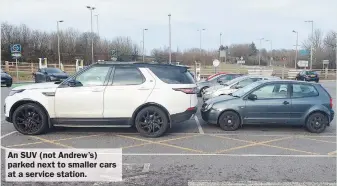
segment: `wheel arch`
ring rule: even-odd
[[[327,117],[329,122],[328,122],[327,126],[330,126],[330,121],[331,123],[330,119],[329,114],[322,110],[314,110],[310,112],[306,115],[304,122],[304,125],[308,124],[307,123],[308,118],[313,114],[316,113],[320,113],[326,116]]]
[[[47,113],[47,110],[43,105],[36,101],[29,99],[25,99],[18,101],[15,103],[14,103],[9,112],[9,117],[11,122],[13,122],[13,117],[12,119],[14,111],[20,106],[24,104],[31,103],[37,104],[37,105],[41,107],[47,116],[48,120],[48,125],[50,129],[51,125],[50,118],[48,111]]]
[[[162,110],[163,110],[167,117],[169,121],[170,129],[172,124],[171,121],[171,117],[169,112],[165,107],[160,104],[153,102],[147,102],[149,103],[145,103],[139,106],[133,113],[131,120],[132,123],[130,124],[134,125],[135,123],[135,119],[138,113],[144,108],[150,106],[154,106],[160,108]]]
[[[219,124],[219,120],[221,115],[225,112],[231,111],[235,113],[239,116],[240,120],[240,126],[242,126],[243,122],[242,116],[241,115],[237,110],[233,109],[226,109],[222,111],[221,111],[218,116],[217,120],[217,124]]]

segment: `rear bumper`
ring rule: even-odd
[[[335,113],[334,110],[331,109],[330,112],[330,119],[329,123],[331,123],[334,118]]]
[[[192,110],[187,110],[181,113],[179,113],[171,115],[171,119],[172,123],[179,123],[190,119],[197,111],[197,107],[193,107],[195,108]]]
[[[201,115],[203,120],[208,123],[213,124],[217,124],[218,122],[218,118],[220,114],[220,112],[212,108],[206,111],[201,110]]]

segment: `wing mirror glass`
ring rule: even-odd
[[[257,100],[257,96],[254,94],[250,94],[248,97],[249,100]]]
[[[81,82],[74,79],[70,79],[68,82],[68,86],[73,87],[83,86],[83,84]]]

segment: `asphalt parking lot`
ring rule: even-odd
[[[286,182],[293,185],[304,184],[308,185],[318,183],[322,185],[335,185],[336,179],[336,119],[322,134],[311,134],[301,127],[269,126],[245,126],[234,132],[225,132],[218,127],[205,123],[198,112],[195,117],[185,122],[177,124],[163,137],[152,139],[140,137],[135,129],[69,128],[59,128],[50,133],[37,136],[25,136],[17,133],[12,125],[4,121],[4,117],[2,114],[1,130],[2,148],[123,148],[123,182],[110,184],[96,183],[68,183],[63,185],[208,185],[259,184],[282,185]],[[336,81],[328,81],[322,83],[336,101]],[[1,87],[1,108],[3,108],[3,101],[11,89]],[[56,183],[53,185],[61,185]]]

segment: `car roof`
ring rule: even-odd
[[[294,83],[309,84],[317,84],[313,82],[302,81],[292,80],[281,79],[279,80],[261,80],[261,82],[265,83],[270,82],[285,83]]]
[[[180,68],[189,69],[189,67],[188,66],[180,65],[169,64],[165,64],[154,62],[144,63],[146,62],[128,62],[110,61],[100,61],[102,62],[97,62],[92,65],[108,65],[125,66],[129,66],[146,67],[163,67]]]

